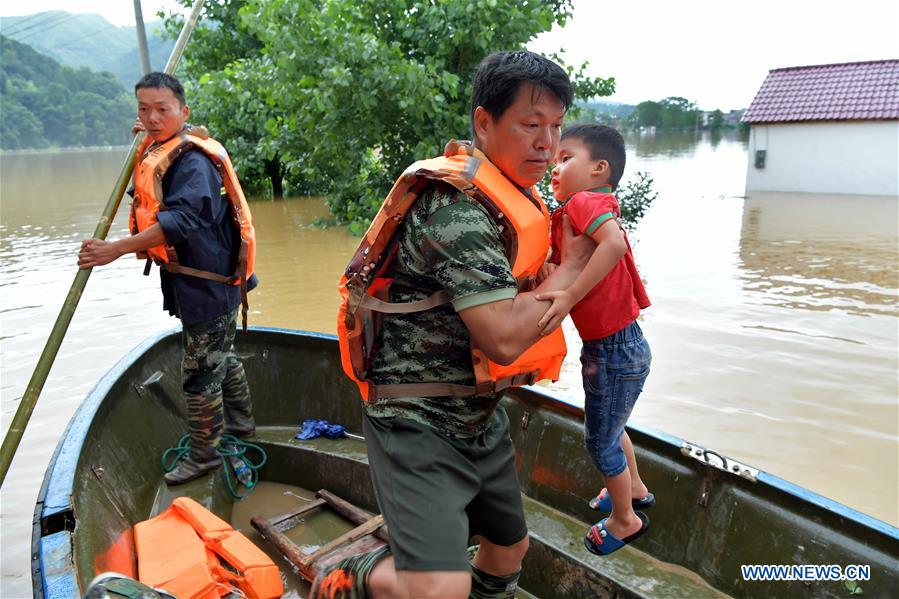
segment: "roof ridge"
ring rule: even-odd
[[[769,73],[796,70],[841,66],[871,64],[879,64],[877,63],[887,64],[894,63],[899,64],[899,58],[894,59],[883,59],[875,60],[853,61],[838,63],[830,63],[783,67],[769,69]]]

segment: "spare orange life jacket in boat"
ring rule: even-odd
[[[240,245],[235,272],[229,276],[180,265],[174,247],[163,244],[138,253],[138,257],[152,260],[170,272],[198,277],[227,284],[240,285],[242,294],[242,317],[245,330],[248,309],[247,292],[247,282],[254,270],[256,249],[255,231],[250,210],[229,156],[223,146],[209,136],[204,127],[189,127],[162,144],[156,144],[148,137],[137,153],[138,158],[134,174],[135,191],[129,218],[129,226],[132,234],[137,234],[158,222],[157,213],[166,209],[163,199],[162,185],[163,177],[171,164],[187,151],[195,148],[204,152],[220,172],[223,183],[223,194],[229,202],[234,226],[239,231]]]
[[[270,558],[243,535],[188,496],[174,499],[172,506],[153,518],[134,525],[134,539],[138,564],[138,579],[145,584],[168,591],[181,599],[216,599],[230,593],[234,584],[251,599],[263,599],[279,597],[284,593],[279,569]],[[222,559],[229,567],[222,565]]]
[[[505,251],[521,290],[532,289],[537,274],[548,253],[550,216],[536,189],[531,190],[534,200],[530,199],[495,167],[483,153],[466,145],[450,142],[446,156],[415,162],[400,176],[375,217],[349,264],[339,284],[342,301],[338,316],[338,335],[343,369],[357,384],[364,399],[368,401],[391,397],[488,396],[509,387],[530,384],[542,379],[557,380],[566,349],[561,328],[539,340],[510,365],[504,366],[491,361],[472,343],[472,363],[476,382],[473,386],[432,382],[377,385],[368,379],[367,372],[376,353],[382,313],[403,313],[427,310],[448,302],[450,297],[446,291],[440,291],[423,300],[405,303],[391,303],[387,301],[390,280],[384,276],[396,253],[395,233],[421,192],[433,181],[442,181],[467,194],[485,208],[498,225],[504,237]]]

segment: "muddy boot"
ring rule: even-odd
[[[176,599],[175,596],[161,590],[152,588],[136,580],[114,572],[108,572],[99,575],[93,579],[86,590],[83,599]]]
[[[381,560],[390,555],[389,547],[385,546],[370,552],[351,556],[327,567],[321,571],[313,582],[309,595],[309,599],[365,599],[369,597],[367,585],[368,575]]]
[[[229,359],[227,374],[222,386],[225,433],[240,438],[247,438],[255,433],[255,421],[252,415],[251,408],[250,390],[243,365],[234,357],[232,347],[232,355]]]
[[[189,457],[179,462],[175,468],[164,476],[165,481],[167,485],[180,485],[200,477],[208,473],[213,472],[222,466],[222,460],[220,456],[217,455],[205,461],[199,461]]]

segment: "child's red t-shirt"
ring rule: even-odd
[[[619,331],[636,319],[640,311],[651,305],[636,267],[629,242],[627,252],[605,277],[572,309],[571,316],[582,339],[586,341],[601,339]],[[559,264],[562,233],[562,215],[567,214],[575,234],[591,234],[601,226],[619,226],[615,219],[620,216],[620,208],[614,194],[604,191],[583,191],[575,194],[552,213],[551,230],[552,262]]]

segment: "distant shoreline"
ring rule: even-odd
[[[123,145],[107,146],[78,146],[54,148],[9,149],[0,149],[0,156],[10,155],[33,154],[45,154],[60,153],[68,151],[97,151],[102,150],[106,151],[119,150],[126,150],[130,148],[130,145]]]

